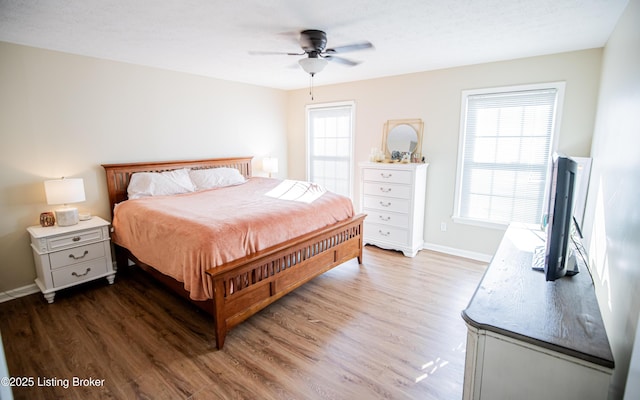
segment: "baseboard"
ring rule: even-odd
[[[430,250],[452,255],[470,259],[483,262],[490,262],[493,256],[481,253],[468,251],[440,245],[425,242],[423,245],[423,249]]]
[[[0,292],[0,303],[16,299],[25,296],[41,292],[38,288],[35,283],[28,285],[14,289],[6,291]]]

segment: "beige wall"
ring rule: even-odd
[[[585,219],[585,241],[588,247],[591,270],[616,364],[610,398],[622,398],[635,336],[637,331],[640,308],[640,210],[638,203],[640,196],[640,0],[631,0],[604,50],[600,93],[592,151],[593,165]],[[638,382],[640,371],[636,370],[634,378],[630,377],[628,382]],[[640,399],[640,393],[628,394],[625,399]]]
[[[280,157],[282,169],[286,169],[286,92],[162,70],[19,46],[0,42],[0,293],[34,283],[35,269],[25,227],[37,224],[40,212],[52,209],[45,201],[43,180],[63,176],[84,178],[86,202],[79,204],[79,208],[105,218],[109,217],[105,178],[101,163],[202,158],[229,156],[255,156],[254,169],[259,170],[261,156],[271,154]]]
[[[381,147],[382,130],[384,122],[389,119],[420,118],[426,123],[422,151],[429,163],[425,225],[425,239],[429,247],[471,256],[493,255],[504,231],[453,223],[452,218],[460,119],[461,90],[566,80],[566,89],[563,116],[560,129],[559,149],[569,155],[588,156],[590,151],[599,81],[602,49],[595,49],[548,56],[492,63],[328,86],[316,86],[313,103],[356,100],[355,161],[366,161],[371,147]],[[289,175],[296,178],[305,178],[305,105],[312,103],[307,89],[290,92],[288,110]],[[440,232],[440,222],[445,222],[448,228],[446,232]],[[322,84],[322,73],[315,77],[316,85]],[[355,199],[358,206],[359,187],[355,184]],[[342,68],[331,64],[328,68]]]

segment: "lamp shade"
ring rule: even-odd
[[[327,60],[317,57],[312,58],[303,58],[299,60],[299,64],[305,71],[313,76],[317,73],[322,71],[327,64]]]
[[[263,160],[263,170],[269,174],[278,172],[278,159],[274,157],[265,157]]]
[[[61,179],[44,181],[46,198],[49,205],[55,205],[75,203],[85,201],[85,196],[83,179],[67,179],[63,178]]]

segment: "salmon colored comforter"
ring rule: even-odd
[[[329,192],[323,194],[311,203],[300,202],[270,197],[265,194],[275,188],[281,181],[274,179],[253,177],[241,185],[168,196],[158,196],[125,201],[116,205],[113,220],[114,233],[112,238],[115,243],[128,249],[141,261],[183,283],[193,300],[205,300],[213,297],[212,285],[205,272],[207,270],[346,219],[354,215],[353,205],[348,198]]]

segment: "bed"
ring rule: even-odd
[[[137,249],[136,244],[130,236],[127,240],[117,231],[125,232],[124,224],[118,222],[118,216],[113,214],[116,207],[121,208],[118,213],[124,215],[127,206],[140,201],[123,202],[128,199],[127,189],[133,174],[140,172],[164,172],[185,169],[196,171],[216,168],[234,168],[247,180],[247,188],[256,187],[255,191],[273,187],[278,181],[265,178],[252,178],[251,157],[240,157],[185,161],[168,161],[101,165],[105,168],[110,207],[114,224],[113,238],[115,258],[119,268],[125,268],[130,260],[162,282],[169,288],[213,316],[216,347],[222,350],[226,336],[230,329],[303,284],[334,267],[354,258],[362,263],[362,239],[364,214],[352,214],[343,219],[339,213],[331,218],[339,220],[320,227],[311,228],[308,220],[297,223],[295,236],[282,240],[276,235],[258,235],[261,245],[250,245],[244,254],[228,254],[215,262],[205,261],[202,277],[204,288],[199,291],[188,284],[189,279],[164,270],[158,265],[164,262],[147,256],[139,257],[130,249]],[[196,259],[211,258],[212,250],[202,250]],[[190,245],[207,235],[197,235],[184,243]],[[219,204],[219,200],[211,198],[201,202]],[[184,235],[196,229],[183,229]],[[138,221],[132,224],[139,226],[145,224]],[[136,211],[130,211],[130,215],[141,214]],[[294,225],[288,221],[287,230]],[[180,198],[166,201],[184,201]],[[194,219],[204,219],[195,214]],[[180,195],[187,199],[190,194]],[[154,241],[163,239],[155,236]],[[233,232],[237,227],[229,227]],[[208,247],[204,241],[201,246]],[[226,189],[213,190],[218,192]]]

